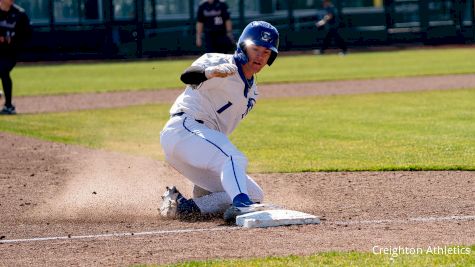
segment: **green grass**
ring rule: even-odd
[[[51,141],[69,144],[75,144],[97,149],[103,149],[124,152],[132,154],[152,156],[156,158],[160,158],[162,154],[159,141],[159,134],[163,125],[166,121],[169,107],[164,105],[154,106],[146,105],[148,106],[136,106],[125,108],[105,109],[99,110],[64,113],[55,113],[32,115],[0,116],[0,131],[5,131],[38,138]]]
[[[173,88],[181,86],[179,76],[183,71],[192,62],[189,60],[162,60],[160,61],[126,62],[106,63],[69,63],[57,65],[29,65],[19,66],[14,69],[12,73],[12,78],[14,82],[15,96],[44,95],[97,92],[124,91],[164,88]]]
[[[361,79],[406,76],[475,73],[475,49],[444,49],[410,50],[387,52],[355,53],[345,57],[340,57],[336,55],[320,56],[309,55],[287,56],[280,56],[272,66],[263,70],[258,76],[258,84],[330,80]],[[179,76],[185,68],[191,64],[192,58],[181,60],[168,60],[114,63],[88,63],[80,64],[72,63],[56,65],[17,66],[12,73],[16,96],[116,91],[160,89],[169,88],[182,88],[183,84],[179,80]]]
[[[450,49],[408,50],[385,52],[356,53],[343,57],[336,55],[322,56],[306,55],[278,58],[271,71],[267,71],[258,77],[259,82],[267,83],[288,82],[296,82],[330,80],[341,80],[362,79],[411,76],[432,75],[460,74],[465,73],[475,73],[475,50],[470,49]],[[472,57],[474,60],[467,60]]]
[[[269,257],[256,259],[213,260],[207,261],[193,261],[170,265],[166,265],[172,267],[190,267],[233,266],[238,267],[271,266],[273,267],[280,266],[290,267],[311,266],[402,266],[412,267],[413,266],[475,266],[475,258],[473,254],[475,250],[475,246],[468,247],[464,246],[458,246],[459,249],[463,249],[463,253],[455,254],[443,254],[427,253],[427,247],[421,248],[423,253],[405,254],[400,254],[395,257],[387,254],[374,254],[371,252],[330,252],[320,253],[310,256]]]
[[[231,136],[231,141],[249,157],[250,172],[287,172],[353,170],[475,170],[475,97],[475,90],[443,91],[354,95],[268,100],[262,100]],[[159,133],[168,116],[169,105],[148,105],[116,109],[110,109],[52,114],[5,116],[0,117],[0,131],[6,131],[48,140],[149,156],[159,159],[163,158],[159,143]]]
[[[353,95],[334,97],[323,97],[300,99],[283,99],[267,101],[256,109],[251,118],[243,122],[233,139],[235,144],[242,148],[251,160],[251,169],[260,172],[285,172],[363,170],[475,170],[475,140],[472,135],[475,131],[475,90],[459,90],[457,91],[439,91],[419,93],[404,93]]]

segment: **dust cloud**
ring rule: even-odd
[[[86,154],[81,155],[79,159],[71,164],[71,176],[67,179],[64,189],[36,210],[35,215],[44,218],[64,220],[99,221],[124,220],[141,217],[155,217],[159,219],[158,209],[161,202],[161,197],[167,185],[175,185],[186,195],[190,194],[191,186],[180,174],[163,162],[144,157],[132,156],[111,152],[89,150]]]

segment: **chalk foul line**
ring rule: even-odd
[[[456,221],[475,221],[475,215],[467,215],[465,216],[455,216],[433,217],[419,217],[403,219],[397,219],[377,220],[373,220],[351,221],[335,221],[330,223],[338,225],[348,225],[369,224],[374,224],[397,223],[406,224],[408,223],[421,222],[425,223],[430,222]]]
[[[242,229],[242,227],[232,226],[226,226],[222,227],[208,228],[186,229],[165,230],[153,231],[135,232],[115,233],[103,234],[81,235],[76,236],[70,235],[66,236],[46,237],[27,238],[23,239],[0,240],[0,244],[17,243],[21,243],[43,241],[71,240],[92,239],[119,237],[148,236],[157,235],[176,234],[185,233],[204,232],[227,231]],[[468,215],[464,216],[455,216],[433,217],[419,217],[403,219],[372,220],[352,221],[327,221],[321,222],[324,224],[349,225],[369,224],[376,224],[399,223],[403,224],[414,223],[440,222],[447,221],[475,221],[475,215]]]
[[[158,235],[187,233],[200,232],[235,230],[242,227],[225,227],[207,228],[187,229],[165,230],[156,231],[134,232],[117,233],[101,234],[86,235],[72,236],[74,235],[51,237],[42,237],[22,239],[0,240],[0,243],[20,243],[24,242],[45,241],[64,240],[87,239],[92,239],[114,237],[124,237],[141,236]]]

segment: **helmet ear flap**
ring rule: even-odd
[[[269,66],[273,65],[272,64],[276,58],[277,57],[277,53],[273,51],[272,50],[271,55],[268,60],[267,65]]]
[[[247,63],[248,61],[247,53],[245,49],[245,44],[239,43],[234,55],[235,60],[239,65],[243,65]]]

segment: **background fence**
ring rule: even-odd
[[[195,47],[195,27],[196,11],[200,0],[16,0],[16,3],[24,8],[31,18],[34,29],[34,35],[23,56],[23,60],[55,60],[101,58],[126,58],[172,56],[201,53],[202,51]],[[452,43],[470,43],[475,40],[474,13],[474,0],[333,0],[343,20],[342,32],[350,46],[390,45],[397,43],[420,43],[429,44]],[[236,38],[247,23],[253,20],[266,20],[275,25],[281,33],[281,50],[315,49],[321,41],[323,33],[315,28],[314,23],[321,14],[321,0],[228,0]]]

